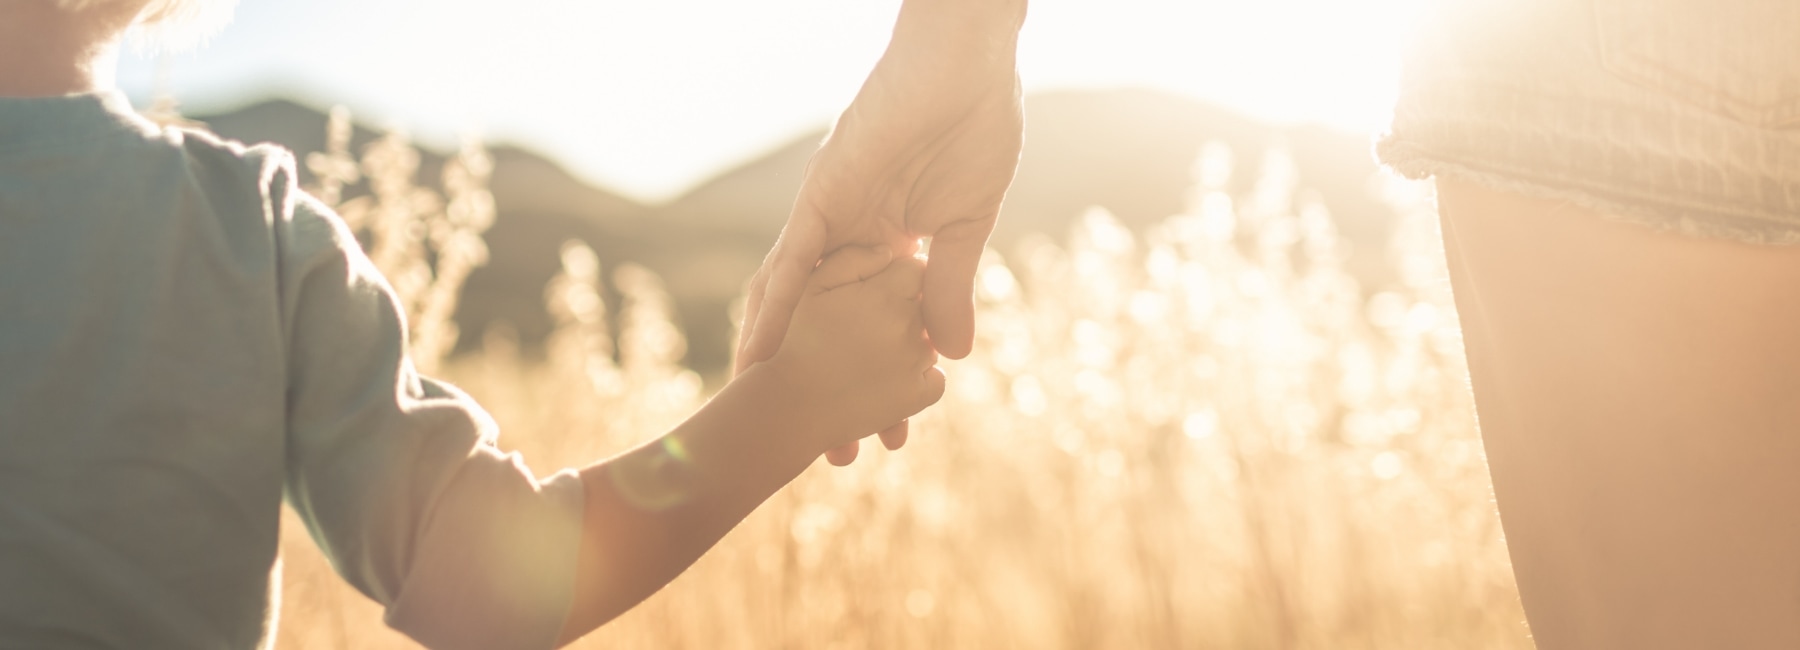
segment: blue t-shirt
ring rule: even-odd
[[[581,480],[570,471],[536,481],[516,456],[496,450],[496,425],[476,403],[455,388],[416,374],[406,356],[403,311],[341,220],[298,188],[291,154],[274,146],[247,147],[193,131],[159,128],[136,115],[121,94],[113,92],[50,98],[0,98],[0,648],[159,648],[240,650],[258,647],[267,632],[281,503],[293,506],[341,576],[386,608],[388,624],[433,648],[548,648],[554,643],[570,604],[582,508]]]

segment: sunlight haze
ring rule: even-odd
[[[827,124],[851,98],[885,46],[897,0],[665,0],[658,2],[488,1],[314,0],[302,4],[245,0],[233,25],[197,51],[161,57],[127,53],[119,83],[142,105],[162,80],[192,115],[227,110],[277,95],[319,106],[342,103],[376,126],[403,127],[427,143],[444,146],[460,131],[476,130],[492,141],[523,145],[555,157],[583,178],[645,201],[667,200],[713,174]],[[1348,130],[1378,129],[1392,100],[1399,45],[1410,0],[1229,2],[1149,0],[1034,0],[1021,42],[1020,71],[1027,92],[1069,88],[1147,87],[1206,99],[1270,121],[1324,123]]]

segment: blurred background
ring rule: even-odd
[[[798,185],[798,172],[838,111],[848,104],[885,45],[898,1],[799,0],[623,2],[318,0],[302,4],[246,1],[234,23],[202,48],[182,54],[129,56],[119,80],[140,106],[166,94],[190,117],[233,139],[279,142],[303,154],[323,148],[325,110],[343,104],[368,128],[407,131],[428,150],[427,170],[466,133],[480,133],[496,152],[494,192],[502,217],[488,235],[494,258],[470,278],[458,323],[468,332],[505,320],[535,343],[549,330],[536,294],[517,287],[542,285],[551,275],[556,247],[571,236],[591,243],[608,263],[637,262],[660,273],[676,296],[694,366],[710,373],[723,364],[727,305],[774,238]],[[1043,0],[1034,4],[1020,47],[1020,71],[1028,95],[1029,145],[995,243],[1003,250],[1025,231],[1060,234],[1085,207],[1102,206],[1135,228],[1173,214],[1184,202],[1193,161],[1206,140],[1224,141],[1253,165],[1266,147],[1284,147],[1294,156],[1308,187],[1324,193],[1358,245],[1380,247],[1385,237],[1383,216],[1366,191],[1373,168],[1366,143],[1391,106],[1410,0],[1219,2],[1200,0]],[[1360,255],[1359,272],[1380,275],[1374,255]]]
[[[950,395],[918,420],[906,450],[869,453],[851,469],[813,468],[665,591],[585,642],[595,647],[1529,648],[1480,452],[1429,187],[1380,173],[1368,150],[1393,101],[1401,50],[1419,0],[1033,0],[1019,50],[1028,124],[1023,160],[978,280],[980,335],[970,359],[948,364]],[[316,0],[302,4],[243,0],[233,25],[191,53],[128,53],[119,80],[139,107],[247,142],[277,141],[302,157],[305,182],[364,233],[364,244],[407,300],[419,362],[469,390],[501,420],[507,445],[544,473],[624,450],[678,422],[724,380],[742,288],[784,223],[806,159],[884,49],[898,0],[666,0],[659,2]],[[334,577],[293,519],[285,521],[281,647],[411,648],[380,625],[380,611]]]

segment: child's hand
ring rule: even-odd
[[[766,363],[795,390],[803,394],[819,431],[820,453],[893,425],[938,401],[944,390],[944,374],[934,366],[938,357],[926,337],[919,302],[923,262],[907,256],[895,260],[886,248],[846,247],[823,260],[811,276],[778,353]]]

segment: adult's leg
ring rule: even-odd
[[[1800,648],[1800,249],[1699,240],[1614,222],[1564,203],[1533,199],[1441,179],[1439,200],[1454,295],[1460,315],[1479,417],[1499,509],[1529,622],[1541,650]]]

